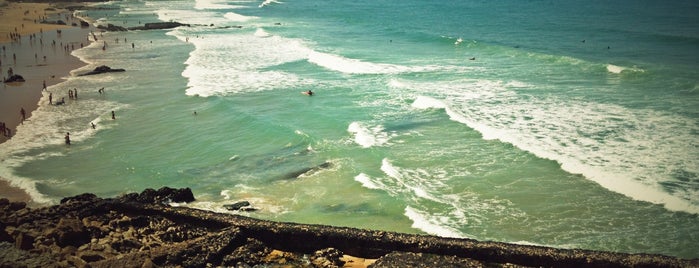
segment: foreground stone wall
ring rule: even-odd
[[[32,209],[23,204],[0,199],[0,267],[154,267],[165,266],[201,267],[210,266],[249,267],[260,265],[271,267],[342,267],[348,263],[342,258],[344,254],[377,260],[370,267],[612,267],[699,267],[699,260],[685,260],[661,255],[616,253],[584,250],[572,250],[440,237],[327,226],[275,222],[234,215],[216,213],[181,207],[166,206],[170,202],[190,202],[194,200],[191,190],[163,188],[159,190],[148,189],[140,194],[130,194],[112,199],[103,199],[88,193],[62,200],[60,205]]]

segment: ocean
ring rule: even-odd
[[[273,1],[164,0],[160,1],[118,1],[99,4],[100,9],[77,12],[100,23],[131,27],[150,22],[175,21],[192,25],[165,30],[96,33],[97,41],[72,53],[87,63],[64,82],[50,87],[30,121],[19,127],[15,137],[0,145],[0,175],[27,190],[38,203],[55,204],[63,197],[89,192],[105,197],[163,187],[190,187],[198,200],[185,206],[279,221],[321,224],[547,246],[639,253],[655,253],[699,259],[699,16],[699,2],[686,0],[556,1],[451,1],[387,0],[325,1],[295,0]],[[61,106],[48,105],[48,92],[54,92],[54,100],[76,87],[80,97]],[[247,199],[257,212],[228,212],[222,205]],[[100,65],[127,69],[122,73],[76,76]],[[72,146],[64,145],[65,132],[70,132]],[[314,96],[300,94],[311,89]]]

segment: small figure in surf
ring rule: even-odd
[[[314,95],[312,94],[314,93],[310,90],[306,91],[306,94],[310,96]]]
[[[71,143],[69,133],[68,131],[65,136],[65,143],[66,145],[70,145]]]

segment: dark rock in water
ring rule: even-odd
[[[282,179],[292,179],[297,178],[302,175],[311,172],[329,168],[333,165],[332,164],[331,162],[325,162],[321,164],[314,167],[305,168],[299,169],[300,170],[290,172],[284,175],[283,175]]]
[[[241,201],[239,202],[235,202],[237,203],[223,205],[223,207],[229,210],[240,210],[241,208],[250,206],[250,203],[247,201]]]
[[[127,28],[111,24],[107,24],[107,26],[99,25],[98,24],[97,28],[102,30],[114,32],[119,31],[127,31]],[[81,24],[82,26],[82,21]]]
[[[77,76],[82,76],[100,74],[110,72],[123,72],[126,70],[122,69],[113,69],[107,66],[103,65],[98,67],[97,67],[92,71],[86,73],[80,74]]]
[[[188,203],[194,201],[195,199],[192,192],[190,188],[175,189],[167,187],[163,187],[157,190],[151,189],[150,188],[145,190],[140,194],[136,195],[130,195],[124,196],[130,201],[148,204],[156,204],[179,203]]]
[[[20,82],[25,82],[25,80],[21,75],[15,74],[9,77],[4,80],[5,83]]]
[[[148,30],[165,29],[169,29],[178,27],[182,26],[186,26],[188,27],[191,25],[187,24],[184,24],[176,22],[157,22],[153,23],[146,23],[142,26],[127,28],[130,30]]]
[[[83,20],[80,20],[80,27],[88,27],[90,26],[88,22]]]
[[[96,195],[89,193],[84,193],[86,194],[76,195],[78,196],[69,197],[61,199],[60,204],[62,204],[72,202],[84,202],[94,200],[98,198]]]

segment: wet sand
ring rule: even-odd
[[[15,136],[17,127],[22,121],[20,110],[25,109],[26,120],[31,120],[32,112],[37,109],[39,101],[42,97],[44,82],[48,88],[63,81],[65,77],[69,76],[71,70],[87,65],[71,54],[72,50],[79,49],[82,45],[86,46],[90,43],[87,38],[89,32],[94,29],[69,26],[74,23],[80,26],[80,20],[71,17],[72,12],[58,8],[53,8],[49,3],[21,3],[7,2],[0,0],[0,76],[4,81],[9,75],[8,71],[12,68],[12,73],[20,75],[24,78],[26,82],[0,83],[0,122],[4,122]],[[31,198],[24,191],[11,185],[7,179],[0,177],[0,198],[7,198],[13,201],[29,202]],[[64,21],[69,25],[43,24],[39,22],[44,18],[52,22],[59,19]],[[0,134],[0,146],[10,138]],[[19,34],[21,38],[11,38],[15,34]],[[54,99],[61,98],[54,93]]]

